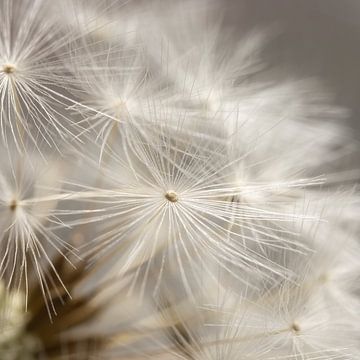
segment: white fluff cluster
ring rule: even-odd
[[[187,0],[181,1],[64,0],[58,3],[47,0],[3,0],[0,5],[0,114],[1,148],[0,171],[0,279],[9,291],[17,291],[26,305],[35,285],[40,288],[49,317],[56,316],[55,294],[69,293],[58,260],[63,257],[75,272],[77,258],[85,262],[92,274],[81,291],[97,291],[100,298],[119,296],[118,310],[114,301],[105,315],[91,326],[102,339],[121,324],[120,335],[109,337],[95,358],[137,359],[250,360],[360,359],[360,248],[357,216],[359,201],[355,183],[358,174],[347,165],[355,148],[343,120],[347,112],[334,106],[315,80],[280,79],[261,62],[261,52],[271,41],[271,36],[257,28],[238,39],[235,31],[227,27],[221,2]],[[87,333],[86,326],[70,330],[75,342]],[[67,355],[62,359],[87,359],[89,355]],[[110,283],[120,285],[121,293],[107,289]],[[0,324],[11,316],[0,314]]]

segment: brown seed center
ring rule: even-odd
[[[172,190],[168,190],[165,195],[165,198],[169,201],[174,203],[178,201],[178,196],[176,192]]]
[[[6,74],[11,74],[15,72],[15,66],[10,64],[5,64],[4,66],[3,64],[2,71]]]
[[[18,204],[16,200],[12,200],[10,203],[9,207],[12,212],[14,212],[17,208]]]
[[[291,326],[291,330],[295,332],[296,333],[300,332],[300,327],[297,323],[293,323]]]

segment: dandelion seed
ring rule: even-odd
[[[293,323],[291,327],[291,328],[295,333],[299,333],[300,331],[300,327],[297,323]]]
[[[176,347],[163,341],[154,355],[167,354],[179,358],[185,355],[189,358],[198,360],[202,359],[233,360],[241,358],[258,360],[283,359],[337,359],[344,358],[355,359],[358,355],[355,338],[356,328],[347,327],[349,319],[342,319],[342,312],[335,308],[326,306],[317,293],[302,286],[298,287],[288,283],[277,292],[265,293],[259,296],[259,292],[253,293],[244,287],[240,297],[229,289],[225,289],[219,284],[215,283],[209,287],[210,293],[214,290],[215,296],[207,297],[205,305],[199,297],[200,305],[191,309],[191,303],[185,307],[174,304],[173,314],[167,311],[163,312],[165,323],[173,324],[168,331],[169,335],[178,327],[183,329],[184,335]],[[341,335],[343,331],[347,332],[345,336]]]
[[[16,71],[16,67],[14,65],[6,64],[2,66],[2,72],[9,75],[15,72]]]
[[[183,129],[163,126],[149,135],[136,125],[129,123],[123,126],[125,142],[118,144],[118,153],[111,149],[106,149],[107,161],[101,168],[101,187],[80,187],[81,192],[74,192],[73,197],[85,200],[90,199],[96,202],[97,207],[83,211],[84,219],[69,220],[70,225],[98,222],[102,231],[88,247],[95,259],[113,254],[121,249],[121,255],[116,266],[120,272],[136,272],[134,281],[146,285],[150,273],[156,266],[160,267],[155,293],[160,285],[163,272],[170,273],[175,263],[181,271],[181,279],[188,293],[192,293],[192,282],[201,275],[194,270],[197,266],[212,274],[214,263],[240,280],[247,282],[245,273],[259,274],[274,273],[285,276],[286,270],[267,255],[272,248],[275,252],[306,250],[289,231],[285,230],[286,224],[299,220],[306,221],[307,216],[282,207],[277,211],[272,207],[261,207],[243,202],[229,203],[228,198],[270,188],[276,193],[274,184],[247,185],[227,181],[228,171],[236,170],[238,162],[228,162],[226,157],[227,147],[207,138],[190,141],[191,135]],[[304,180],[287,184],[291,188],[299,188],[318,183]],[[140,277],[142,267],[146,274]],[[311,222],[317,218],[307,218]],[[190,265],[190,273],[185,270]]]
[[[166,192],[165,197],[169,201],[174,203],[178,201],[178,196],[176,192],[172,190],[170,190]]]
[[[54,182],[59,173],[54,164],[45,171],[42,162],[35,157],[25,157],[22,161],[19,157],[16,162],[17,169],[14,169],[12,162],[5,157],[1,159],[2,163],[0,177],[0,211],[2,215],[0,223],[0,279],[11,289],[19,289],[25,292],[26,302],[32,290],[29,286],[32,276],[37,279],[43,295],[47,309],[50,315],[55,312],[50,301],[51,287],[57,283],[66,290],[65,286],[55,268],[51,258],[54,251],[66,257],[65,252],[74,253],[74,248],[61,239],[51,228],[55,226],[62,226],[61,222],[54,213],[57,203],[64,195],[60,193],[56,194]],[[53,275],[46,272],[47,266],[52,269]],[[45,191],[42,186],[50,186]]]
[[[10,203],[9,207],[12,212],[16,211],[17,207],[18,207],[18,203],[17,200],[12,200]]]
[[[0,128],[3,144],[11,146],[16,145],[18,151],[22,152],[28,149],[30,145],[36,148],[43,154],[46,147],[58,148],[60,140],[73,140],[75,136],[81,129],[76,123],[74,116],[69,112],[68,107],[78,103],[75,96],[71,94],[71,89],[76,89],[77,85],[68,66],[69,61],[69,47],[74,39],[73,35],[64,33],[57,25],[49,14],[49,3],[43,0],[4,0],[0,6],[1,35],[0,40]]]

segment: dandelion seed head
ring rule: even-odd
[[[352,147],[346,145],[339,120],[339,111],[328,104],[311,81],[265,81],[257,76],[264,67],[259,58],[268,31],[254,31],[231,44],[231,33],[222,29],[228,18],[222,7],[205,0],[176,2],[149,1],[150,7],[124,0],[66,0],[52,6],[48,0],[0,0],[0,138],[9,155],[8,161],[0,157],[0,357],[5,360],[44,358],[70,358],[87,359],[96,356],[89,347],[119,346],[119,353],[110,358],[135,358],[159,359],[224,360],[259,360],[284,359],[320,360],[360,358],[358,349],[360,244],[343,221],[343,214],[327,214],[326,208],[339,207],[342,197],[331,197],[331,186],[324,193],[326,171],[351,153]],[[29,146],[59,148],[60,141],[73,142],[75,155],[70,180],[63,173],[63,161],[47,155],[46,160],[32,158]],[[358,218],[358,208],[349,210],[351,228]],[[344,180],[338,173],[330,185]],[[126,327],[113,323],[125,319]],[[134,300],[141,299],[141,312]],[[89,271],[87,260],[96,267]],[[126,287],[126,294],[114,295]],[[53,323],[46,328],[49,315]],[[113,337],[116,327],[122,332]],[[164,350],[156,348],[164,342]]]

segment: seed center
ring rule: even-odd
[[[2,66],[2,72],[4,72],[6,74],[10,74],[14,73],[16,69],[14,65],[8,64],[6,64]]]
[[[9,205],[10,210],[13,212],[17,209],[18,204],[16,200],[12,200]]]
[[[329,279],[329,278],[328,274],[323,274],[319,276],[319,282],[323,284],[324,283],[326,283]]]
[[[168,190],[165,195],[165,198],[169,201],[174,203],[178,201],[178,196],[176,192],[172,190]]]
[[[291,330],[295,332],[296,333],[300,332],[300,326],[296,323],[294,322],[291,326]]]

